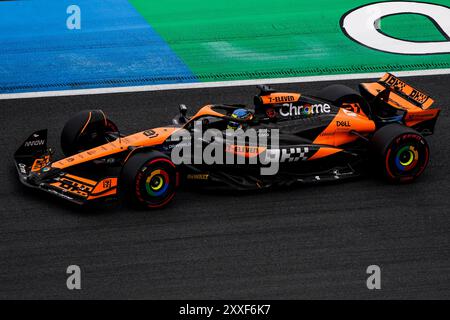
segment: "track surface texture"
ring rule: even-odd
[[[405,78],[434,97],[442,110],[435,135],[430,137],[431,161],[423,176],[414,185],[389,185],[378,179],[362,179],[344,183],[247,194],[221,194],[180,191],[171,207],[156,212],[142,211],[120,206],[108,210],[96,209],[86,210],[25,188],[18,182],[12,160],[12,153],[33,130],[49,127],[49,144],[59,148],[59,135],[65,121],[73,114],[83,109],[101,108],[117,123],[123,132],[131,132],[167,124],[177,112],[180,102],[191,106],[191,111],[207,103],[252,103],[252,97],[257,91],[255,87],[238,87],[14,100],[0,101],[2,130],[0,144],[3,154],[0,170],[0,298],[43,298],[248,299],[321,299],[450,298],[450,199],[449,194],[450,132],[448,83],[450,76]],[[82,290],[69,291],[66,287],[66,267],[72,264],[80,265],[82,272]],[[382,274],[382,289],[371,291],[366,288],[366,268],[372,264],[380,265]],[[276,88],[314,94],[329,82],[299,84],[273,85]],[[360,81],[344,81],[355,89]]]

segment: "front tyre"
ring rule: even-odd
[[[396,183],[404,183],[413,181],[421,175],[425,169],[429,161],[429,147],[424,137],[414,130],[399,124],[391,124],[383,127],[376,132],[372,140],[372,148],[377,164],[388,181]]]
[[[176,168],[170,158],[159,152],[154,151],[143,153],[139,153],[131,156],[125,164],[122,171],[121,178],[121,185],[123,192],[127,199],[134,203],[147,208],[155,209],[164,207],[169,204],[175,195],[176,190],[178,186],[178,176]]]
[[[105,115],[102,110],[85,110],[80,112],[67,121],[61,133],[61,147],[64,154],[67,157],[86,150],[99,146],[108,142],[108,133],[118,132],[117,126],[109,119]]]

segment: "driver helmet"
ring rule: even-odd
[[[254,117],[253,116],[252,112],[246,109],[241,108],[241,109],[235,109],[231,115],[232,119],[233,118],[244,120],[250,120]],[[238,122],[230,121],[229,122],[227,128],[230,129],[236,130],[240,128],[242,129],[248,124]]]

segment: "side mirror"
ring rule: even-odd
[[[271,95],[269,94],[274,93],[278,91],[274,89],[267,85],[258,85],[257,87],[260,91],[260,96]]]
[[[173,124],[178,125],[182,125],[186,123],[190,119],[187,117],[187,113],[188,109],[185,104],[180,104],[179,109],[179,111],[180,115],[174,119],[172,120]]]
[[[179,109],[180,114],[182,117],[186,117],[188,109],[186,105],[182,104],[180,104]]]

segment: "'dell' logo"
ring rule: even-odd
[[[336,123],[337,127],[350,127],[350,122],[348,121],[337,121]]]

